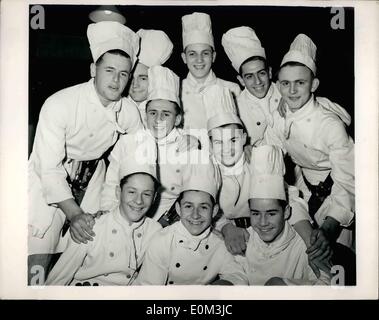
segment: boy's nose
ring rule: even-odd
[[[297,89],[296,90],[296,85],[295,84],[291,84],[290,87],[290,93],[296,93]]]
[[[138,204],[142,204],[143,202],[142,198],[142,194],[137,194],[135,200],[136,203]]]

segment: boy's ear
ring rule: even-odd
[[[288,220],[290,217],[292,212],[292,208],[287,204],[284,210],[284,220]]]
[[[270,67],[268,67],[268,72],[270,81],[272,78],[272,68]]]
[[[317,89],[320,83],[319,79],[318,78],[314,78],[312,81],[311,92],[314,93]]]
[[[243,79],[238,73],[237,78],[242,87],[245,87],[245,84]]]
[[[242,138],[243,146],[245,146],[247,140],[247,136],[246,132],[243,132]]]
[[[175,206],[176,211],[179,216],[181,216],[181,212],[180,205],[178,201],[176,201]]]
[[[213,210],[212,217],[215,217],[219,210],[219,205],[217,204],[215,204]]]
[[[94,78],[96,74],[96,67],[95,63],[91,63],[90,68],[90,74],[92,78]]]
[[[177,114],[175,120],[175,127],[179,126],[182,120],[182,116],[181,114]]]
[[[186,64],[187,64],[185,52],[182,52],[181,55],[182,59],[185,65]]]
[[[216,58],[216,51],[213,50],[212,55],[212,63],[214,63]]]

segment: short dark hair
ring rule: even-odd
[[[103,58],[103,56],[107,53],[113,54],[115,55],[119,55],[124,57],[128,59],[131,59],[129,55],[124,51],[119,49],[114,49],[107,51],[100,56],[95,63],[98,66],[101,62]]]
[[[279,73],[281,70],[283,68],[287,66],[293,67],[298,66],[304,67],[308,69],[311,73],[311,78],[313,79],[315,78],[315,74],[314,73],[309,67],[302,63],[293,61],[289,61],[289,62],[284,63],[279,69],[277,73],[277,79],[278,77]]]
[[[122,189],[123,187],[127,182],[129,178],[136,174],[142,174],[151,177],[154,183],[154,191],[156,192],[158,189],[160,184],[159,183],[154,177],[149,174],[145,172],[136,172],[131,174],[130,174],[123,177],[120,181],[120,188]]]
[[[242,69],[243,65],[251,61],[262,61],[264,63],[264,67],[267,71],[268,67],[268,65],[267,61],[264,57],[258,56],[253,56],[251,57],[250,57],[241,63],[241,64],[239,68],[239,75],[242,76]]]
[[[176,201],[177,201],[180,206],[180,203],[183,198],[183,196],[184,192],[189,191],[202,191],[200,190],[186,190],[182,192],[181,192],[178,197]],[[212,204],[213,208],[216,204],[216,201],[212,195],[208,193],[210,197]]]

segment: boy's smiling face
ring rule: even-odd
[[[130,223],[138,222],[143,218],[151,206],[155,196],[155,184],[153,179],[150,175],[141,173],[136,173],[129,176],[125,184],[121,188],[120,211],[123,217]]]
[[[129,92],[130,97],[136,102],[142,102],[147,99],[148,91],[148,67],[143,64],[139,63],[138,63],[135,69],[130,87]]]
[[[271,76],[271,69],[269,68],[267,69],[264,61],[256,59],[258,60],[252,60],[245,63],[241,66],[241,76],[237,76],[242,86],[245,86],[248,91],[257,98],[261,99],[265,97],[270,87],[271,81],[270,82]]]
[[[239,161],[243,154],[243,149],[246,142],[246,133],[235,124],[231,124],[223,127],[219,127],[211,130],[211,140],[212,152],[218,162],[222,164],[227,167],[232,167]]]
[[[167,136],[174,128],[174,127],[179,125],[181,121],[181,115],[177,113],[177,108],[175,103],[170,101],[161,99],[152,100],[147,104],[146,111],[147,128],[151,131],[152,135],[157,139],[161,139]]]
[[[273,242],[282,233],[285,224],[285,220],[289,218],[289,213],[288,206],[285,210],[281,205],[278,199],[249,199],[250,216],[251,226],[257,233],[263,242],[269,243]]]
[[[213,203],[210,194],[203,191],[190,190],[184,191],[180,203],[176,202],[176,210],[180,216],[182,223],[188,231],[190,233],[194,236],[197,236],[201,234],[211,225],[212,217],[217,213],[218,209],[218,205],[213,205]]]
[[[308,102],[310,98],[312,93],[315,92],[319,84],[319,80],[313,77],[310,69],[305,66],[292,66],[288,65],[281,68],[278,75],[279,85],[279,89],[283,98],[292,112],[294,112],[300,109]]]
[[[216,54],[210,45],[206,44],[191,44],[186,47],[184,52],[182,53],[182,57],[183,61],[187,66],[190,72],[194,78],[200,82],[204,81],[208,75],[211,69],[212,65],[215,60]]]

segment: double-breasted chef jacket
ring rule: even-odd
[[[161,227],[159,223],[147,217],[136,223],[129,223],[120,213],[119,207],[114,210],[104,214],[96,220],[93,230],[96,235],[93,240],[86,243],[77,244],[71,238],[67,247],[50,273],[46,282],[47,285],[71,285],[82,284],[87,281],[91,285],[128,285],[132,284],[144,259],[146,250],[153,236]]]
[[[235,285],[247,285],[247,278],[243,271],[242,266],[237,263],[235,259],[227,250],[221,237],[213,232],[209,228],[200,235],[196,236],[191,235],[180,221],[178,221],[155,234],[146,253],[145,259],[140,272],[135,283],[139,285],[206,285],[217,279],[217,278],[228,281]]]

